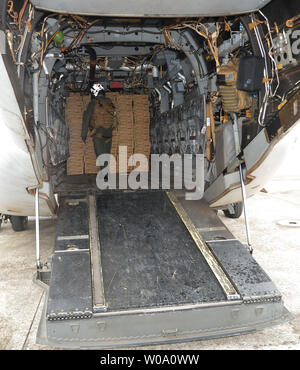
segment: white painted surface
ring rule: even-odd
[[[255,170],[251,172],[251,176],[255,177],[250,183],[245,186],[247,197],[251,197],[265,187],[280,171],[290,175],[292,170],[295,175],[300,173],[300,150],[299,146],[300,140],[300,121],[298,121],[282,139],[277,142],[264,160]],[[218,194],[210,194],[211,199],[205,198],[209,201],[213,201],[210,205],[214,207],[242,201],[242,197],[239,182],[231,183],[231,186],[235,188],[217,200]],[[261,153],[258,157],[259,159],[265,153]],[[229,186],[224,182],[225,189]],[[222,189],[220,186],[220,194],[222,194]]]
[[[298,124],[293,131],[293,139],[287,152],[286,157],[278,168],[274,175],[274,179],[279,177],[281,178],[300,177],[300,124]]]
[[[1,149],[0,162],[0,212],[5,214],[24,215],[34,215],[34,197],[27,192],[27,188],[36,186],[38,182],[27,146],[25,140],[29,138],[15,95],[2,58],[0,56],[0,74],[1,78],[0,101],[0,145]],[[41,199],[40,204],[40,215],[47,216],[52,215],[46,201]]]

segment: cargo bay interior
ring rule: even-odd
[[[264,86],[245,88],[249,91],[237,90],[237,72],[241,61],[256,65],[253,73],[262,72],[247,33],[248,17],[208,21],[206,25],[193,20],[178,23],[173,19],[131,19],[115,20],[110,18],[94,19],[50,14],[40,20],[33,35],[31,49],[31,60],[36,71],[32,78],[34,91],[33,102],[36,125],[37,146],[42,148],[42,162],[50,168],[49,175],[55,185],[62,183],[62,175],[74,175],[96,173],[91,134],[84,145],[80,137],[83,113],[90,99],[90,90],[94,82],[101,83],[107,97],[114,95],[115,109],[120,117],[130,106],[131,114],[113,132],[111,153],[115,154],[117,146],[126,144],[130,153],[138,151],[148,156],[150,152],[160,154],[188,153],[193,154],[205,153],[205,187],[209,186],[220,173],[233,171],[238,163],[232,163],[236,154],[231,145],[234,139],[232,127],[232,113],[236,115],[239,127],[243,126],[240,142],[244,147],[257,133],[258,101],[263,99]],[[98,125],[101,119],[104,125],[110,125],[111,115],[102,103],[102,108],[96,112]],[[145,111],[139,113],[137,99],[142,99],[146,97],[145,104],[140,100],[140,105]],[[32,88],[25,75],[25,88]],[[211,126],[207,129],[206,116],[210,118]],[[31,94],[28,90],[28,104],[32,104]],[[224,77],[229,74],[235,77],[232,81]],[[140,114],[140,123],[134,123]]]

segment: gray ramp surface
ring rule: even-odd
[[[129,193],[107,193],[97,197],[97,208],[99,224],[100,244],[103,270],[104,288],[106,302],[111,310],[185,304],[190,303],[213,302],[227,300],[219,284],[167,196],[162,192],[145,193],[141,192]]]

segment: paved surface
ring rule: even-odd
[[[268,274],[282,293],[285,304],[289,311],[294,315],[295,319],[291,322],[270,328],[251,334],[221,339],[164,345],[150,346],[145,348],[159,349],[300,349],[300,228],[296,227],[293,223],[288,226],[282,226],[280,221],[291,222],[300,221],[300,176],[291,178],[282,177],[271,182],[266,188],[268,193],[261,192],[248,200],[248,204],[255,258]],[[35,337],[41,312],[44,297],[42,289],[32,282],[35,269],[35,238],[34,221],[30,220],[28,231],[17,233],[12,231],[10,224],[3,224],[0,233],[0,349],[43,349],[35,344]],[[55,220],[41,220],[41,261],[45,260],[51,253],[54,240]],[[219,211],[222,219],[237,238],[246,243],[243,217],[237,220],[224,218]]]

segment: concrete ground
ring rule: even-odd
[[[300,176],[294,176],[290,178],[281,175],[266,186],[267,193],[261,192],[248,200],[249,215],[252,234],[252,242],[254,249],[254,257],[275,283],[282,294],[286,307],[296,317],[293,321],[251,334],[220,339],[144,347],[151,349],[213,349],[217,350],[228,349],[300,349],[300,229],[294,222],[300,221]],[[35,344],[35,338],[43,304],[44,296],[42,289],[33,282],[33,275],[35,271],[35,238],[34,221],[30,220],[28,231],[16,233],[12,231],[10,223],[2,225],[0,233],[0,349],[41,349],[46,347],[40,347]],[[44,261],[51,253],[54,240],[55,228],[55,220],[41,220],[41,260]],[[237,238],[246,243],[243,216],[239,219],[225,219],[219,211],[220,217]]]

